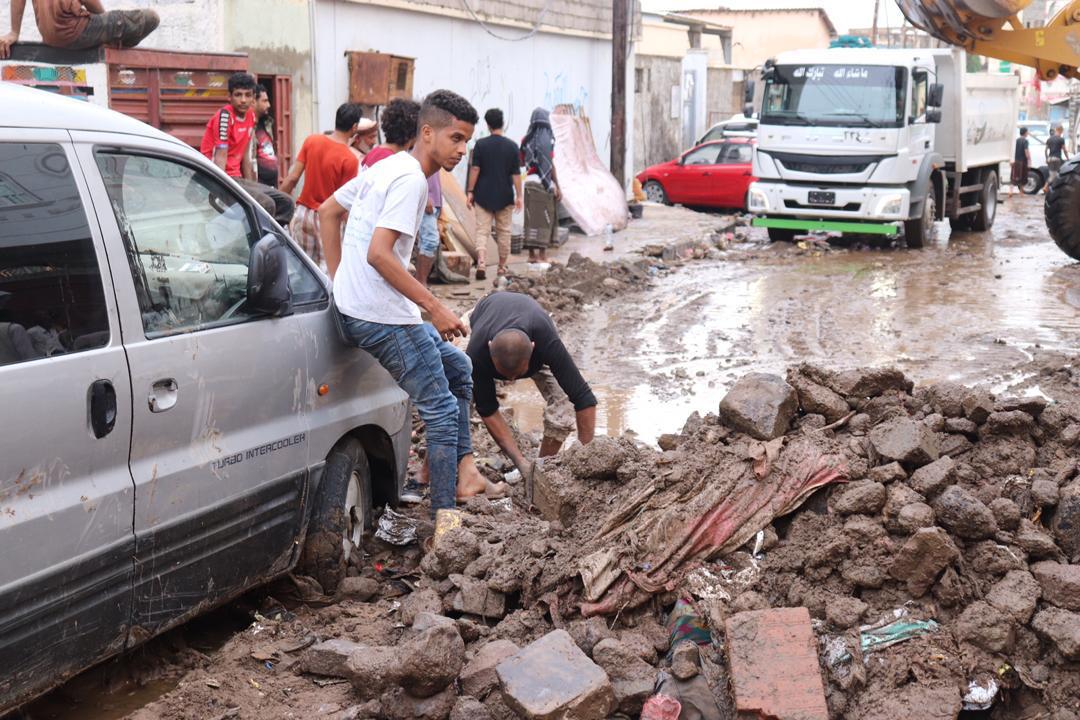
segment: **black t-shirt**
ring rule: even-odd
[[[1062,159],[1062,154],[1065,144],[1065,139],[1055,133],[1046,141],[1046,150],[1049,158]]]
[[[474,201],[488,212],[497,212],[514,203],[513,177],[520,172],[518,147],[515,142],[501,135],[493,135],[481,139],[475,145],[472,155],[472,165],[480,170],[474,190]]]
[[[1019,137],[1016,142],[1015,147],[1014,160],[1017,162],[1026,162],[1026,152],[1029,146],[1029,140],[1025,137]]]
[[[495,369],[489,352],[489,342],[500,332],[507,329],[517,329],[525,333],[535,344],[526,376],[531,377],[546,365],[577,411],[597,405],[596,398],[562,342],[550,317],[535,300],[524,294],[503,291],[494,293],[480,301],[470,315],[471,334],[466,351],[473,364],[473,393],[477,410],[481,417],[490,417],[500,408],[496,395],[495,380],[506,380]]]

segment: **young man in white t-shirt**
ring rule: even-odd
[[[464,157],[478,117],[475,110],[465,99],[445,89],[431,93],[421,107],[416,145],[411,152],[400,152],[363,171],[334,195],[336,203],[350,212],[339,252],[333,237],[324,250],[327,266],[334,283],[334,298],[348,338],[377,359],[411,398],[426,426],[432,512],[455,507],[457,497],[477,494],[486,488],[478,473],[467,484],[479,483],[479,487],[458,487],[458,462],[472,455],[469,412],[472,391],[471,364],[466,355],[446,341],[467,334],[462,321],[408,272],[409,261],[429,195],[427,178],[444,168],[451,171]],[[421,308],[431,316],[430,325],[421,320]]]

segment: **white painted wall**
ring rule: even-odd
[[[507,134],[517,142],[525,133],[532,110],[539,105],[549,110],[561,103],[581,104],[590,120],[598,153],[605,161],[610,155],[611,40],[543,32],[519,43],[497,39],[471,20],[387,7],[331,0],[317,0],[315,45],[318,98],[318,131],[331,128],[336,107],[348,99],[348,69],[345,51],[376,51],[415,58],[414,93],[417,100],[435,89],[446,88],[464,95],[482,115],[490,107],[500,107],[506,116]],[[509,35],[521,33],[520,29],[508,28],[503,31]],[[487,133],[482,121],[476,137]],[[630,107],[627,118],[634,118]],[[630,126],[627,137],[634,137]]]

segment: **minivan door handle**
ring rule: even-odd
[[[156,381],[152,386],[148,399],[149,407],[152,413],[157,413],[164,412],[175,406],[178,398],[178,386],[176,380],[172,378],[167,378]]]
[[[109,435],[115,426],[117,415],[117,404],[115,388],[109,380],[100,379],[91,384],[89,393],[90,415],[91,428],[96,438],[100,439]]]

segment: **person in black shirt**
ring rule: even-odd
[[[531,467],[514,440],[509,427],[500,413],[495,380],[513,380],[528,377],[534,381],[547,403],[544,415],[544,435],[540,450],[540,458],[557,453],[573,427],[569,418],[571,404],[575,414],[578,438],[585,445],[594,438],[597,400],[562,342],[550,317],[534,299],[524,294],[503,291],[490,295],[479,302],[469,316],[471,333],[466,351],[473,364],[473,395],[477,411],[492,437],[525,477]]]
[[[1058,175],[1064,160],[1068,160],[1068,152],[1065,146],[1066,142],[1063,136],[1064,130],[1062,126],[1058,125],[1051,134],[1046,143],[1045,150],[1045,154],[1049,170],[1049,174],[1047,182],[1044,188],[1045,193],[1048,189],[1050,184]]]
[[[503,134],[504,117],[501,110],[492,107],[484,115],[491,134],[477,142],[473,150],[467,185],[467,206],[474,209],[477,229],[477,280],[486,279],[486,254],[494,220],[498,253],[497,277],[506,276],[511,244],[511,223],[513,211],[522,209],[522,178],[520,173],[518,145]]]
[[[1011,181],[1009,192],[1009,196],[1012,195],[1014,186],[1022,193],[1031,159],[1030,156],[1029,141],[1027,137],[1029,131],[1025,126],[1020,129],[1020,136],[1015,143],[1014,160],[1012,164]]]

